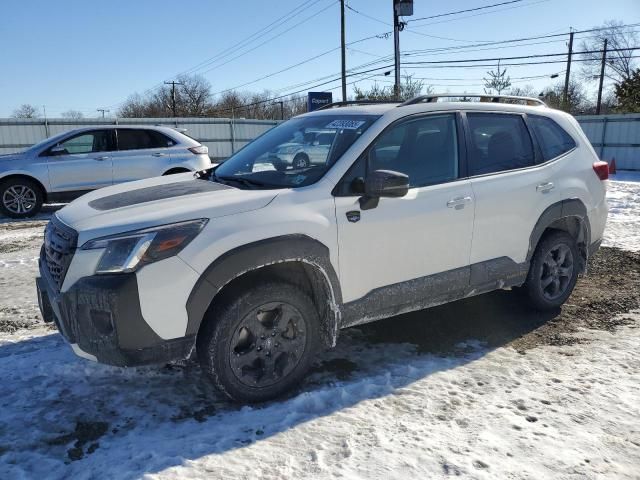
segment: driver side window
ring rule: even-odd
[[[85,154],[89,153],[110,151],[109,132],[104,130],[87,132],[74,136],[59,143],[52,148],[63,149],[56,154]]]
[[[367,173],[377,170],[390,170],[408,175],[410,188],[414,188],[448,182],[458,178],[458,140],[456,114],[437,114],[400,122],[383,132],[371,145],[368,150],[368,166],[366,156],[361,157],[347,174],[345,178],[347,184],[336,190],[336,195],[352,195],[362,193],[354,179],[365,177],[365,164]]]
[[[441,115],[432,115],[412,120],[405,121],[384,132],[375,142],[370,150],[369,165],[370,171],[377,170],[392,170],[409,175],[410,188],[420,187],[452,181],[458,177],[458,152],[457,131],[455,114],[443,114]]]

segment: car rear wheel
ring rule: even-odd
[[[319,322],[317,311],[310,298],[299,288],[283,282],[269,282],[247,289],[234,298],[226,300],[211,314],[198,337],[197,351],[200,364],[216,387],[233,400],[246,403],[261,402],[277,397],[296,386],[306,373],[320,347]]]
[[[571,294],[577,281],[580,257],[576,243],[573,237],[564,231],[558,231],[546,235],[539,243],[534,254],[524,288],[530,302],[534,308],[541,310],[548,310],[560,307],[568,298]]]
[[[25,178],[14,178],[0,183],[0,211],[5,215],[12,218],[23,218],[30,217],[36,214],[40,211],[43,201],[43,194],[41,188],[34,182]]]

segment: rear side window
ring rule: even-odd
[[[153,130],[139,129],[119,129],[117,133],[118,137],[118,150],[135,150],[142,149],[165,148],[175,145],[176,142],[165,135],[159,132]]]
[[[576,147],[576,144],[572,137],[553,120],[549,118],[533,115],[529,115],[528,120],[540,147],[542,155],[544,161],[548,161],[561,155]]]
[[[471,150],[469,154],[469,175],[477,175],[522,168],[534,165],[535,158],[532,141],[524,121],[521,115],[485,113],[467,113],[471,142]]]

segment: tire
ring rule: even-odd
[[[211,313],[198,337],[196,348],[200,365],[217,388],[234,401],[245,403],[263,402],[279,396],[295,387],[304,377],[321,345],[318,313],[310,298],[298,288],[290,284],[273,281],[254,286],[225,301]]]
[[[571,294],[577,281],[580,259],[578,249],[574,238],[564,231],[555,231],[544,236],[536,248],[523,289],[531,306],[538,310],[551,310],[559,308],[568,298]]]
[[[0,183],[0,212],[5,215],[11,218],[25,218],[32,217],[40,211],[44,200],[43,192],[40,186],[35,182],[27,178],[15,177]]]
[[[292,164],[292,168],[295,169],[301,168],[305,168],[310,166],[310,162],[309,158],[306,154],[300,153],[294,157]]]

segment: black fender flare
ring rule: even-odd
[[[239,246],[223,254],[210,264],[201,275],[188,298],[186,307],[188,316],[186,335],[197,334],[207,310],[216,296],[227,284],[245,274],[271,265],[288,262],[297,262],[309,266],[316,273],[328,295],[327,318],[323,318],[327,344],[335,345],[338,330],[340,326],[342,298],[338,277],[331,263],[329,248],[317,240],[301,234],[274,237]]]
[[[574,198],[560,201],[549,206],[540,216],[531,234],[530,239],[527,256],[527,261],[530,261],[541,238],[545,230],[550,227],[555,223],[564,219],[576,218],[579,222],[580,229],[579,236],[584,244],[585,263],[586,262],[591,240],[591,229],[586,207],[580,199]]]

